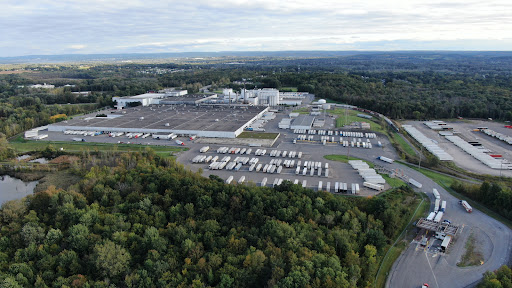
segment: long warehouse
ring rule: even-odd
[[[155,133],[174,133],[180,135],[196,135],[200,137],[231,138],[236,138],[244,129],[263,115],[270,108],[258,106],[226,106],[206,105],[202,106],[188,105],[152,105],[147,107],[137,107],[120,110],[107,110],[79,117],[69,120],[49,125],[48,130],[53,131],[78,130],[93,131],[116,132]]]

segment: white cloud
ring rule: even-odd
[[[76,49],[78,50],[86,48],[88,46],[81,44],[75,44],[67,46],[72,49]]]
[[[484,49],[509,50],[512,33],[512,2],[500,0],[481,1],[443,0],[436,2],[424,0],[353,1],[343,0],[304,0],[286,1],[264,0],[199,0],[186,2],[181,0],[162,1],[152,0],[85,0],[63,1],[37,0],[7,0],[2,2],[0,13],[0,56],[11,56],[25,54],[97,53],[173,51],[269,50],[354,49],[388,49],[392,41],[396,50],[417,49],[419,43],[427,41],[433,44],[430,49],[443,48],[446,41],[452,41],[454,49]]]

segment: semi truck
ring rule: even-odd
[[[439,211],[440,199],[436,199],[435,202],[434,208],[434,212],[438,213],[437,212]]]
[[[185,146],[185,143],[179,140],[174,141],[179,145],[184,146]]]
[[[468,213],[471,213],[472,211],[472,207],[466,202],[468,201],[462,200],[458,202],[465,208]]]
[[[441,206],[441,212],[445,212],[446,208],[446,201],[442,201]]]
[[[390,163],[392,163],[396,161],[392,159],[387,157],[381,156],[377,157],[377,159],[378,159],[385,162]]]
[[[409,178],[409,183],[414,186],[418,188],[421,188],[422,186],[422,184],[415,180],[411,178]]]
[[[433,194],[436,199],[440,199],[440,194],[437,189],[433,188]]]
[[[371,189],[378,191],[382,191],[384,188],[384,186],[379,184],[376,184],[368,182],[363,182],[363,186],[364,186]]]
[[[440,222],[442,218],[444,213],[442,212],[438,212],[435,217],[434,220],[434,222],[438,223]]]

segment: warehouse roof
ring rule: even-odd
[[[186,130],[211,131],[235,131],[250,120],[266,109],[266,107],[252,106],[237,107],[219,106],[164,105],[154,105],[146,107],[137,107],[105,112],[111,115],[117,115],[120,117],[94,117],[96,113],[72,119],[64,122],[60,122],[52,125],[59,126],[89,127],[93,127],[104,128],[107,132],[110,127],[115,128],[133,128],[134,130],[149,129],[163,129]]]

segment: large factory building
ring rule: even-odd
[[[73,119],[53,124],[48,126],[48,131],[63,131],[70,130],[136,133],[166,134],[173,133],[179,135],[196,135],[200,137],[231,138],[235,138],[249,126],[261,117],[270,108],[259,106],[237,106],[215,105],[189,105],[185,104],[167,105],[159,105],[130,107],[120,110],[108,110],[101,112],[73,118]],[[178,102],[184,100],[177,97]]]

